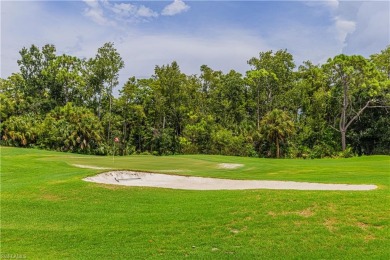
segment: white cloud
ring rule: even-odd
[[[322,3],[332,9],[337,9],[339,6],[339,1],[337,0],[327,0],[329,1],[325,1]]]
[[[356,23],[353,21],[346,20],[342,18],[337,16],[336,18],[335,16],[335,26],[338,38],[338,39],[341,43],[345,44],[345,42],[347,35],[351,33],[355,30],[356,26]]]
[[[260,51],[286,49],[294,55],[297,66],[304,60],[310,60],[315,63],[327,61],[326,59],[342,52],[343,48],[347,53],[372,54],[384,49],[389,42],[389,3],[379,5],[378,2],[359,4],[353,11],[341,2],[337,10],[333,10],[331,24],[323,23],[319,25],[288,23],[282,26],[272,27],[272,32],[265,37],[255,28],[244,29],[240,27],[217,28],[207,24],[207,28],[200,27],[197,32],[181,33],[159,31],[158,20],[153,30],[142,30],[143,26],[134,26],[120,21],[135,19],[146,19],[155,18],[156,13],[141,5],[124,4],[98,1],[80,2],[72,2],[72,12],[64,12],[56,13],[47,11],[46,2],[35,1],[28,2],[2,1],[1,77],[6,77],[19,70],[16,61],[19,57],[18,51],[33,44],[41,47],[45,44],[52,43],[57,47],[57,54],[65,53],[82,58],[93,57],[100,46],[109,41],[114,43],[125,63],[125,67],[120,74],[121,85],[131,76],[148,77],[153,74],[155,65],[163,65],[176,60],[186,74],[199,74],[199,66],[206,64],[216,70],[228,72],[231,68],[243,73],[250,68],[246,62],[252,57],[257,56]],[[82,14],[86,7],[92,10],[102,10],[101,17],[117,23],[117,27],[103,26],[89,21]]]
[[[390,2],[386,1],[340,1],[336,0],[332,1],[320,1],[314,0],[305,4],[312,7],[316,12],[320,7],[330,15],[332,23],[325,29],[320,30],[321,34],[312,34],[318,36],[319,41],[313,40],[315,46],[322,46],[327,49],[328,57],[341,53],[350,54],[359,54],[367,57],[372,54],[377,53],[386,48],[390,43]],[[300,49],[314,50],[310,45],[308,48],[302,48]],[[285,38],[294,39],[292,35]],[[320,47],[315,52],[320,53]]]
[[[126,3],[122,3],[118,4],[115,3],[111,8],[112,11],[116,14],[123,17],[127,17],[136,13],[137,9],[138,8],[134,5]]]
[[[293,55],[295,63],[298,67],[304,61],[310,60],[315,64],[326,62],[328,58],[340,53],[342,46],[340,42],[334,37],[334,32],[328,29],[325,25],[315,26],[308,26],[304,24],[291,24],[275,29],[273,34],[266,38],[266,42],[274,48],[272,50],[285,49]]]
[[[100,26],[95,23],[86,22],[86,18],[79,14],[83,12],[85,7],[81,2],[74,5],[78,7],[77,12],[62,14],[61,13],[47,12],[46,3],[42,1],[24,2],[8,1],[2,2],[1,25],[2,25],[1,32],[2,36],[1,43],[1,47],[3,51],[1,55],[1,77],[9,77],[12,73],[20,71],[16,61],[20,58],[19,51],[24,47],[28,48],[33,44],[39,47],[49,44],[54,44],[59,55],[64,53],[82,58],[87,57],[92,57],[96,54],[96,50],[111,39],[115,39],[117,31],[110,27]]]
[[[271,49],[261,38],[248,31],[216,28],[213,36],[199,34],[195,36],[171,33],[157,32],[151,32],[145,33],[142,29],[136,30],[130,26],[126,26],[126,35],[123,30],[107,26],[100,26],[96,23],[86,22],[85,16],[78,16],[76,12],[60,15],[56,13],[50,13],[45,10],[45,2],[33,2],[27,5],[23,2],[9,2],[3,5],[2,20],[2,45],[3,51],[1,59],[2,67],[1,77],[7,77],[18,70],[17,60],[19,56],[18,52],[24,47],[30,47],[32,43],[40,47],[51,42],[56,46],[58,55],[64,53],[82,58],[94,57],[98,48],[108,41],[114,42],[117,49],[125,63],[125,67],[120,73],[120,81],[122,85],[130,76],[143,77],[153,75],[155,65],[164,65],[176,60],[179,64],[183,72],[190,74],[197,74],[201,65],[206,64],[216,70],[228,71],[234,69],[242,73],[249,68],[246,61],[252,57],[257,56],[259,51],[265,51]],[[77,4],[79,13],[85,9],[83,3]],[[94,3],[87,6],[92,8]],[[122,6],[123,11],[128,7]]]
[[[132,4],[126,3],[115,4],[114,5],[110,5],[106,6],[111,10],[117,15],[122,18],[126,18],[143,17],[145,18],[156,17],[158,16],[158,13],[154,12],[153,10],[149,8],[144,6],[145,5],[137,6]],[[113,19],[119,19],[117,18],[113,17],[115,18]]]
[[[128,78],[130,75],[147,76],[152,75],[155,65],[162,65],[170,63],[175,60],[181,67],[184,72],[190,74],[198,74],[201,65],[206,64],[216,70],[221,70],[227,73],[230,69],[234,69],[243,73],[248,69],[247,60],[254,56],[257,56],[259,51],[269,50],[269,46],[260,38],[249,33],[251,32],[226,30],[221,32],[213,37],[192,36],[184,35],[163,34],[163,33],[145,35],[141,33],[127,37],[117,47],[123,57],[131,57],[129,61],[126,65],[125,73]]]
[[[331,10],[336,10],[339,6],[339,1],[337,0],[326,0],[324,1],[313,0],[304,2],[307,6],[314,7],[325,7],[330,9]]]
[[[142,17],[147,17],[145,18],[154,17],[158,17],[158,13],[155,12],[151,9],[142,5],[138,8],[137,12],[137,16]]]
[[[98,1],[96,0],[90,1],[92,0],[84,0],[88,7],[84,10],[84,14],[87,18],[88,17],[95,22],[100,25],[115,25],[115,22],[111,21],[105,17],[103,8],[102,7]]]
[[[89,18],[93,21],[100,25],[104,25],[115,26],[119,24],[128,23],[135,23],[141,21],[146,21],[152,18],[158,17],[158,13],[147,7],[143,5],[138,6],[138,5],[127,3],[112,3],[107,0],[84,0],[88,7],[84,10],[84,15]]]
[[[161,14],[165,16],[171,16],[185,12],[189,10],[190,8],[190,6],[189,6],[181,0],[175,0],[170,4],[168,5],[163,9]]]
[[[323,28],[322,31],[323,36],[317,33],[313,32],[316,35],[324,42],[331,46],[333,50],[337,50],[336,52],[332,51],[332,54],[335,55],[343,52],[343,48],[348,45],[347,40],[349,36],[355,31],[356,27],[356,14],[361,3],[362,2],[348,1],[331,0],[325,1],[319,1],[315,0],[305,3],[309,6],[313,8],[313,10],[322,12],[329,16],[329,25],[327,25],[327,28]],[[307,26],[308,29],[311,26]]]
[[[366,56],[376,53],[378,53],[386,48],[390,43],[390,2],[382,1],[383,2],[377,1],[364,1],[359,7],[356,16],[356,23],[355,30],[346,37],[346,45],[343,51],[350,54],[360,54]]]

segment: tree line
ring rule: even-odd
[[[258,56],[248,60],[249,69],[244,75],[234,70],[224,73],[202,64],[198,75],[187,75],[181,71],[177,62],[155,67],[154,74],[149,78],[138,79],[131,76],[120,89],[119,96],[114,96],[113,91],[118,85],[118,73],[125,65],[113,43],[109,42],[98,49],[95,57],[83,59],[65,54],[57,55],[55,46],[49,44],[40,48],[34,45],[20,50],[19,71],[0,81],[1,145],[39,148],[90,154],[151,154],[160,155],[183,154],[214,154],[261,157],[306,158],[316,158],[340,156],[350,156],[354,154],[390,154],[390,117],[390,46],[368,58],[358,55],[337,55],[320,66],[308,61],[297,67],[291,54],[286,50],[260,52]]]

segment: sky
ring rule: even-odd
[[[95,56],[97,49],[107,42],[112,42],[126,64],[120,73],[120,82],[122,86],[129,77],[147,78],[154,74],[154,68],[177,61],[182,71],[189,75],[200,73],[200,66],[205,64],[215,70],[220,70],[226,73],[232,69],[244,74],[250,68],[246,61],[253,57],[258,57],[260,52],[285,49],[293,55],[296,65],[301,65],[303,61],[309,60],[316,64],[324,63],[329,58],[341,53],[350,55],[357,54],[367,57],[384,49],[390,44],[390,1],[341,1],[337,0],[319,1],[315,0],[307,1],[223,1],[219,0],[205,1],[168,0],[164,1],[116,1],[104,0],[72,1],[35,1],[1,0],[1,78],[5,78],[18,71],[19,50],[34,44],[41,47],[47,44],[55,44],[58,56],[64,53],[82,58],[91,58]]]

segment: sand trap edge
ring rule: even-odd
[[[377,189],[377,185],[371,185],[361,184],[357,185],[353,184],[335,184],[315,183],[288,181],[254,180],[241,180],[221,179],[205,177],[184,176],[155,173],[128,171],[110,171],[82,179],[88,182],[93,182],[103,184],[107,184],[137,187],[146,187],[163,188],[187,190],[237,190],[260,189],[285,190],[303,190],[318,191],[322,190],[335,191],[367,191]]]

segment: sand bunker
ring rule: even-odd
[[[91,177],[84,178],[85,181],[106,184],[130,186],[153,187],[192,190],[233,190],[256,189],[267,189],[290,190],[337,190],[354,191],[372,190],[378,187],[375,185],[361,185],[339,184],[329,184],[313,183],[286,181],[270,181],[248,180],[236,180],[209,178],[197,177],[190,177],[173,175],[125,171],[111,171],[113,172],[104,173]]]

